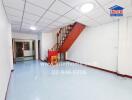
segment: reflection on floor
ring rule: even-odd
[[[7,100],[132,100],[132,79],[124,78],[105,72],[90,68],[76,64],[75,64],[68,62],[59,63],[59,64],[53,67],[43,62],[37,61],[28,61],[26,62],[18,62],[15,66],[15,70],[12,76],[10,85],[7,97]]]
[[[17,57],[16,60],[16,62],[25,61],[29,60],[33,60],[33,57]]]

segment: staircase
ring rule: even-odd
[[[77,22],[75,23],[72,25],[71,24],[69,30],[65,31],[67,32],[63,34],[65,35],[62,37],[62,43],[59,47],[59,52],[65,53],[64,52],[68,51],[68,50],[72,45],[78,37],[85,27],[86,26],[80,23]]]
[[[67,50],[68,52],[68,50],[72,45],[78,37],[85,27],[86,26],[80,23],[76,22],[73,24],[71,24],[62,28],[60,28],[59,32],[57,34],[57,42],[53,47],[52,49],[51,47],[51,51],[56,51],[61,54],[61,53],[65,53]]]

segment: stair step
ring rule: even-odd
[[[71,47],[73,43],[77,38],[83,30],[85,27],[86,26],[80,23],[77,22],[72,25],[70,25],[71,29],[72,30],[69,30],[66,38],[65,39],[64,43],[60,46],[59,51],[61,52],[65,52]],[[70,28],[69,27],[69,29],[70,29]],[[76,34],[75,35],[75,33],[76,33]]]

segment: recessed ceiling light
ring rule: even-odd
[[[36,30],[36,27],[35,26],[31,26],[30,29],[32,30]]]
[[[95,6],[91,3],[85,3],[87,4],[83,4],[80,8],[80,11],[83,13],[87,13],[91,11],[94,7]]]

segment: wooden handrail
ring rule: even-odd
[[[51,49],[52,50],[58,50],[60,46],[60,43],[56,43]]]
[[[64,42],[66,38],[69,34],[73,27],[74,27],[75,23],[68,25],[62,28],[60,28],[59,32],[57,34],[57,42],[59,42],[55,44],[50,50],[60,50],[58,49],[62,46],[60,45],[63,45],[63,41]],[[65,37],[65,38],[64,39],[64,37]]]

